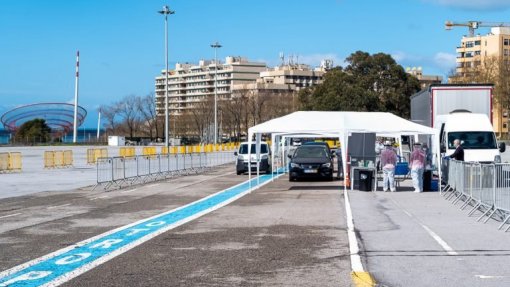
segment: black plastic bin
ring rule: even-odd
[[[432,171],[430,170],[425,170],[423,174],[423,191],[432,191],[431,185],[432,183]]]
[[[373,175],[372,170],[359,170],[359,190],[362,191],[372,191],[372,185]]]

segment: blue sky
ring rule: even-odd
[[[177,13],[169,17],[169,54],[171,67],[177,62],[192,62],[215,57],[210,44],[218,40],[223,46],[218,52],[218,57],[241,56],[275,65],[279,62],[279,52],[299,56],[299,62],[317,66],[323,58],[333,59],[340,66],[348,55],[358,50],[374,53],[381,52],[393,55],[397,62],[405,67],[422,66],[425,74],[446,75],[455,65],[455,48],[468,30],[459,26],[450,31],[444,30],[444,21],[449,20],[460,22],[471,20],[494,22],[509,22],[510,0],[287,0],[216,0],[212,1],[198,0],[112,0],[108,1],[88,0],[65,1],[61,0],[0,0],[0,114],[20,105],[38,102],[72,102],[74,97],[75,50],[80,50],[80,104],[88,110],[87,127],[96,127],[98,105],[114,103],[128,95],[146,95],[154,91],[154,78],[164,67],[164,19],[158,12],[166,4]],[[479,29],[478,33],[485,34],[488,29]]]

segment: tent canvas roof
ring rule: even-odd
[[[336,134],[347,131],[352,132],[386,134],[437,134],[434,129],[406,120],[390,113],[376,112],[342,112],[320,111],[298,111],[279,118],[274,119],[252,127],[248,130],[250,134],[263,133],[302,134]]]

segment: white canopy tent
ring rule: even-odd
[[[390,113],[376,112],[343,112],[321,111],[298,111],[282,117],[276,118],[252,127],[248,131],[248,141],[250,145],[254,134],[257,142],[257,151],[260,150],[260,140],[262,134],[272,134],[273,144],[274,151],[274,135],[283,136],[302,136],[331,137],[338,138],[342,145],[341,154],[344,171],[347,171],[347,162],[348,138],[351,133],[375,133],[379,136],[400,138],[400,136],[405,135],[415,136],[420,135],[430,135],[433,137],[432,142],[437,142],[438,131],[434,129],[406,120]],[[440,153],[438,145],[432,145],[433,154],[437,157],[437,162],[439,162]],[[251,169],[248,168],[250,180],[251,178]],[[258,151],[257,153],[257,159],[259,158]],[[346,185],[344,181],[344,189]]]

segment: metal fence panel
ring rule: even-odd
[[[124,160],[124,165],[125,171],[124,175],[126,179],[130,179],[135,178],[138,176],[138,172],[137,165],[138,167],[137,157],[132,157],[134,156],[130,157],[125,157]]]
[[[21,171],[22,169],[22,154],[19,152],[13,152],[9,153],[9,170],[14,171]]]
[[[159,156],[154,154],[155,155],[150,154],[152,155],[148,155],[149,165],[149,174],[152,175],[160,173],[160,160]]]
[[[111,182],[113,181],[113,159],[111,158],[98,158],[96,162],[97,176],[97,183],[99,184]]]
[[[45,151],[44,154],[44,168],[55,168],[55,160],[54,151]]]
[[[114,157],[113,160],[112,176],[112,180],[115,181],[124,180],[125,178],[125,174],[124,157]]]
[[[495,207],[500,210],[506,211],[506,212],[510,213],[510,164],[496,164],[495,167],[496,182],[495,191]]]
[[[150,156],[137,156],[138,162],[138,176],[148,176],[150,173]]]
[[[63,155],[64,163],[63,161],[64,166],[72,166],[73,164],[73,151],[71,150],[67,150],[63,151]]]
[[[9,166],[9,153],[0,153],[0,172],[4,172],[8,170]]]

